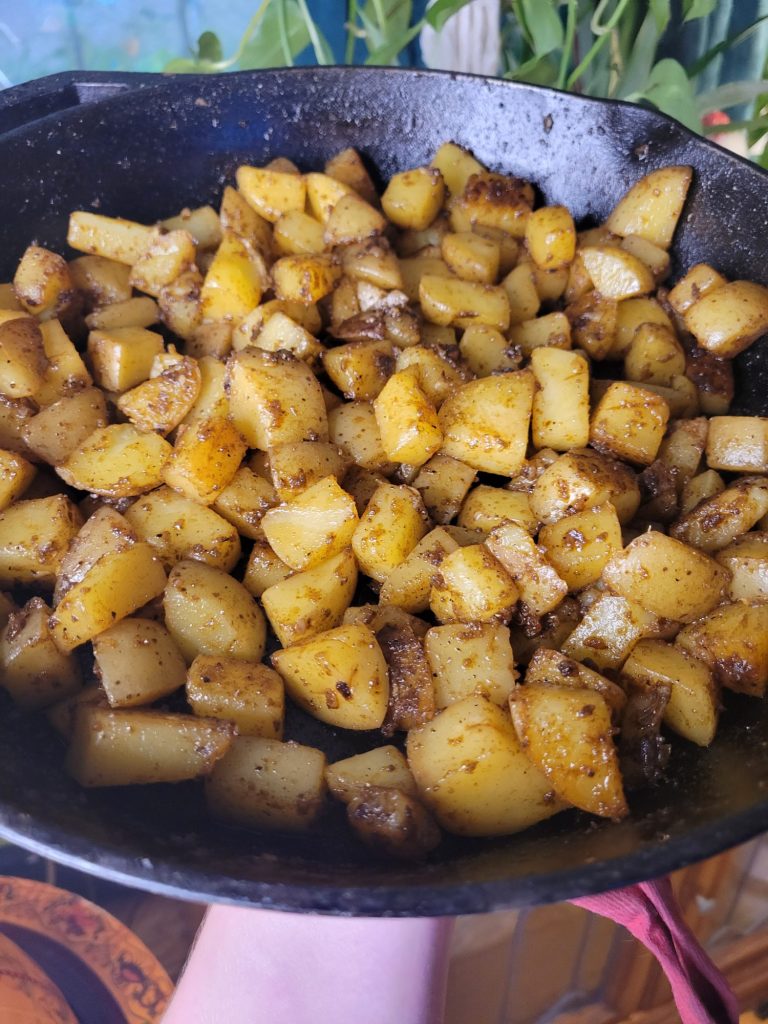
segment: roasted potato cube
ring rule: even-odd
[[[450,269],[463,280],[488,284],[494,284],[498,278],[500,262],[500,248],[498,243],[473,232],[445,233],[441,242],[442,257]]]
[[[325,224],[324,241],[328,246],[343,245],[364,240],[382,234],[386,227],[386,221],[380,212],[358,195],[352,192],[342,196],[335,204]]]
[[[408,762],[422,797],[446,830],[462,835],[501,835],[525,829],[562,809],[563,804],[555,798],[549,780],[530,760],[521,747],[509,717],[501,708],[481,697],[468,697],[451,704],[431,721],[409,733],[407,742]]]
[[[229,484],[220,492],[212,507],[221,517],[234,527],[236,533],[253,540],[263,537],[261,522],[266,511],[277,503],[278,499],[271,485],[245,466],[241,466],[236,472]]]
[[[386,662],[373,632],[364,624],[336,627],[285,649],[275,652],[272,657],[273,664],[284,680],[288,694],[308,713],[333,726],[356,730],[380,728],[386,714],[389,695],[389,684]]]
[[[0,512],[5,509],[18,499],[31,484],[35,476],[36,471],[34,466],[17,453],[0,448]]]
[[[57,316],[71,306],[77,294],[66,261],[59,255],[45,248],[32,244],[24,252],[16,270],[13,283],[15,295],[26,311],[44,320]]]
[[[533,399],[532,414],[532,429],[533,443],[537,448],[550,447],[557,451],[585,447],[589,439],[589,367],[587,361],[579,354],[552,348],[535,348],[531,354],[531,365],[538,387]]]
[[[358,516],[353,498],[342,489],[334,476],[328,476],[307,488],[288,502],[267,511],[261,523],[265,536],[279,558],[294,569],[299,570],[313,568],[349,546],[358,523]]]
[[[16,452],[28,458],[33,458],[34,454],[29,448],[24,439],[24,433],[27,423],[38,412],[38,404],[29,398],[12,399],[0,392],[0,446],[8,450]]]
[[[106,391],[123,392],[147,380],[150,374],[155,357],[163,351],[163,338],[158,334],[143,328],[130,327],[91,331],[88,338],[88,354],[96,383]]]
[[[277,672],[265,665],[252,663],[233,658],[199,655],[190,666],[186,682],[187,699],[195,714],[203,717],[221,719],[234,723],[240,736],[254,736],[282,741],[284,712],[284,684]]]
[[[160,227],[168,231],[185,230],[191,235],[197,247],[201,250],[207,252],[218,247],[222,237],[221,224],[219,216],[209,204],[195,208],[184,207],[178,215],[166,219],[160,222]]]
[[[539,533],[538,544],[559,575],[566,583],[569,591],[577,591],[598,581],[608,560],[622,548],[621,526],[614,506],[608,502],[562,518],[554,523],[544,525]]]
[[[710,419],[706,447],[706,460],[709,468],[734,472],[768,473],[768,418],[755,416],[715,416]]]
[[[368,284],[385,291],[402,288],[403,280],[398,260],[385,239],[376,237],[360,243],[352,243],[345,246],[341,253],[343,274],[356,283],[356,290],[361,310],[379,305],[377,301],[363,303],[362,285]]]
[[[347,804],[370,787],[389,789],[395,789],[410,796],[417,796],[417,788],[406,759],[399,749],[391,745],[384,745],[333,763],[326,768],[325,777],[328,788],[332,795]]]
[[[561,646],[563,653],[577,661],[591,661],[599,671],[620,668],[637,642],[643,638],[658,635],[660,627],[657,617],[633,601],[609,594],[602,594],[590,607],[582,620]]]
[[[494,227],[505,231],[516,238],[523,238],[534,197],[532,186],[521,179],[485,171],[470,176],[461,195],[453,199],[450,205],[451,220],[454,230],[468,230],[478,225],[485,227]]]
[[[670,387],[675,376],[685,374],[687,356],[672,330],[660,324],[646,323],[637,328],[624,358],[624,367],[625,377],[630,381],[651,383]]]
[[[48,364],[40,328],[36,322],[30,317],[19,315],[0,324],[0,392],[12,399],[36,396],[43,385]]]
[[[186,560],[178,563],[170,573],[163,599],[166,626],[187,662],[191,663],[198,655],[229,656],[246,661],[260,661],[264,653],[266,634],[264,617],[257,603],[243,585],[220,569],[195,561]]]
[[[559,269],[568,266],[574,259],[576,248],[576,231],[573,219],[569,211],[563,206],[544,206],[533,212],[527,219],[525,235],[528,250],[536,266],[545,270]]]
[[[335,347],[325,352],[323,361],[326,373],[347,399],[366,401],[374,399],[382,390],[386,382],[395,370],[395,362],[392,343],[386,340],[357,341]]]
[[[239,191],[231,186],[226,186],[223,191],[219,217],[221,228],[225,231],[238,235],[260,251],[265,258],[270,258],[272,250],[272,230],[269,224],[247,201]]]
[[[686,352],[687,359],[686,376],[695,386],[702,412],[707,415],[722,415],[728,412],[734,396],[735,382],[732,362],[728,359],[719,357],[698,346],[691,345]]]
[[[480,162],[467,150],[452,142],[446,142],[441,145],[436,152],[431,162],[431,166],[436,168],[440,171],[447,189],[451,196],[460,195],[464,190],[471,175],[482,173],[486,170]]]
[[[687,310],[700,298],[709,292],[727,283],[725,279],[713,268],[707,264],[696,264],[688,270],[684,276],[670,291],[668,297],[669,303],[678,316],[683,317]]]
[[[685,326],[694,336],[701,347],[719,357],[733,358],[768,331],[768,289],[758,284],[745,281],[735,281],[713,289],[697,299],[684,313]]]
[[[628,812],[611,721],[611,709],[605,698],[595,690],[532,684],[516,688],[510,696],[510,708],[515,729],[525,752],[539,769],[543,771],[559,797],[590,813],[617,819],[625,817]]]
[[[28,711],[41,709],[78,691],[82,685],[78,662],[69,654],[61,651],[56,645],[49,630],[50,610],[41,598],[33,597],[18,611],[12,613],[0,636],[0,676],[2,684],[17,705]]]
[[[421,635],[408,622],[397,625],[393,624],[382,625],[375,633],[388,667],[389,689],[388,710],[382,727],[382,733],[388,736],[397,731],[409,731],[434,717],[435,711],[434,689],[431,672],[425,656]]]
[[[420,387],[430,402],[437,410],[451,394],[471,377],[461,363],[455,348],[446,346],[434,347],[418,344],[403,349],[397,353],[395,366],[398,373],[408,369],[414,372]]]
[[[468,623],[451,623],[431,628],[424,637],[424,649],[432,674],[436,708],[441,709],[465,697],[482,696],[506,709],[510,693],[517,681],[509,628],[497,623],[472,622]]]
[[[532,265],[523,263],[512,269],[501,282],[501,287],[506,291],[509,307],[509,323],[514,325],[529,321],[535,318],[540,309],[541,301],[536,285]]]
[[[267,353],[252,348],[232,355],[228,363],[227,383],[232,421],[250,447],[265,450],[278,445],[305,440],[327,440],[328,422],[322,391],[316,377],[306,364],[285,353]]]
[[[57,472],[68,485],[88,492],[114,498],[134,496],[152,490],[161,483],[163,469],[172,450],[170,445],[155,433],[138,431],[132,424],[114,424],[94,431],[82,442],[82,446],[57,467]]]
[[[391,572],[382,585],[379,597],[381,603],[396,605],[412,613],[425,612],[429,607],[429,601],[432,579],[444,557],[459,546],[444,529],[438,527],[424,536],[405,559]]]
[[[177,335],[186,341],[191,342],[200,324],[202,313],[200,296],[203,284],[203,276],[196,268],[183,273],[174,281],[162,289],[157,299],[162,322]]]
[[[614,554],[603,570],[603,579],[613,591],[649,610],[660,617],[683,622],[692,622],[713,609],[722,599],[728,583],[728,573],[712,559],[680,542],[657,531],[650,531],[635,538],[625,549]]]
[[[655,286],[653,275],[644,262],[622,248],[610,245],[587,246],[580,250],[580,255],[587,272],[592,280],[595,288],[600,294],[608,298],[621,300],[643,295],[652,292]]]
[[[131,268],[127,265],[97,255],[86,255],[72,260],[68,265],[69,273],[72,284],[82,295],[85,301],[86,309],[104,308],[131,300],[132,292],[130,281]],[[99,324],[94,326],[106,326]]]
[[[307,204],[314,218],[323,224],[327,223],[334,209],[344,196],[354,193],[354,189],[344,182],[325,174],[314,172],[305,175],[307,194]]]
[[[518,589],[508,573],[484,545],[476,544],[458,548],[444,558],[434,578],[430,595],[430,607],[439,622],[509,622],[519,595]]]
[[[147,542],[167,567],[185,559],[194,559],[230,572],[238,562],[241,552],[237,529],[213,510],[167,487],[160,487],[149,494],[140,498],[126,510],[125,517],[140,539]]]
[[[229,723],[200,719],[193,716],[146,710],[117,710],[85,705],[78,709],[74,730],[67,758],[67,769],[80,785],[88,787],[178,782],[208,774],[231,746],[235,730]]]
[[[271,586],[286,579],[294,574],[293,570],[279,559],[264,538],[260,537],[255,539],[248,562],[242,584],[256,597],[260,597]]]
[[[676,635],[675,644],[708,665],[717,681],[732,690],[763,698],[768,686],[768,603],[738,603],[721,605],[703,618],[686,626]]]
[[[429,811],[417,800],[398,789],[371,786],[355,795],[347,805],[347,818],[352,829],[363,842],[381,854],[398,859],[411,860],[423,858],[441,842],[441,832]]]
[[[42,384],[34,397],[39,406],[47,406],[61,397],[71,394],[81,388],[90,386],[93,382],[81,356],[57,319],[51,319],[40,324],[45,355],[48,361]]]
[[[718,551],[731,543],[734,539],[750,530],[768,511],[768,479],[761,477],[743,477],[724,490],[703,500],[671,525],[670,534],[678,540],[706,552]]]
[[[369,203],[378,204],[378,197],[374,185],[357,151],[350,147],[339,152],[326,163],[324,170],[326,176],[333,178],[352,188]]]
[[[670,413],[668,402],[648,389],[624,382],[612,382],[600,400],[593,414],[590,429],[590,443],[600,451],[632,462],[648,465],[655,459],[665,432]]]
[[[253,342],[256,347],[271,352],[286,350],[311,365],[315,364],[323,354],[325,350],[322,344],[302,326],[278,310],[270,317]],[[236,349],[242,346],[234,345]]]
[[[515,582],[519,593],[519,598],[531,615],[541,616],[553,610],[567,594],[568,587],[545,557],[525,528],[513,522],[505,522],[493,529],[485,541],[487,547]]]
[[[472,372],[479,377],[488,376],[497,371],[518,369],[521,361],[520,355],[500,331],[487,325],[476,324],[465,329],[459,344],[461,356]]]
[[[154,233],[154,228],[120,218],[114,218],[85,211],[76,211],[70,214],[67,241],[72,249],[130,265],[135,264],[150,244]]]
[[[430,518],[436,523],[444,525],[456,516],[468,491],[476,477],[476,472],[473,468],[439,451],[421,467],[418,474],[413,481],[413,487],[419,491]]]
[[[555,610],[543,618],[540,622],[534,623],[535,627],[541,626],[541,631],[532,636],[530,626],[522,623],[511,626],[510,632],[516,661],[523,665],[527,665],[538,649],[560,650],[563,644],[573,630],[579,623],[582,617],[582,611],[576,598],[567,597]]]
[[[206,785],[206,796],[209,809],[214,816],[223,820],[258,828],[272,828],[284,831],[299,831],[310,827],[322,811],[325,795],[324,773],[326,765],[325,755],[319,750],[292,742],[283,743],[276,740],[250,736],[236,737],[228,754],[215,768]]]
[[[58,604],[73,584],[81,582],[102,556],[115,554],[133,546],[137,540],[136,534],[124,516],[109,506],[103,506],[95,510],[84,523],[78,514],[77,522],[59,564],[55,580],[54,605]]]
[[[701,746],[708,746],[714,738],[719,714],[719,695],[710,670],[706,664],[679,647],[658,640],[646,639],[637,644],[622,670],[622,676],[634,686],[645,689],[669,688],[669,698],[663,713],[664,723],[680,735]]]
[[[510,491],[486,485],[479,485],[470,491],[462,505],[457,525],[475,531],[481,531],[487,534],[496,527],[507,521],[518,524],[531,534],[535,533],[538,526],[538,521],[531,511],[529,497],[527,493]]]
[[[228,232],[223,239],[206,274],[200,293],[200,306],[202,318],[209,320],[222,320],[232,323],[238,323],[259,303],[268,281],[266,266],[260,253],[239,236]]]
[[[731,573],[728,592],[731,601],[768,601],[768,532],[751,532],[735,539],[730,545],[716,553],[716,560]]]
[[[309,305],[317,302],[330,293],[340,276],[340,272],[329,256],[322,254],[301,254],[281,257],[272,267],[272,273],[276,295],[278,299]]]
[[[305,179],[299,175],[243,165],[237,168],[236,177],[238,189],[247,201],[260,216],[274,224],[282,214],[292,210],[304,211],[307,191]]]
[[[276,581],[264,589],[261,594],[263,606],[271,625],[281,644],[286,647],[309,638],[340,625],[346,610],[352,602],[358,578],[357,564],[350,548],[313,568]],[[255,570],[250,561],[245,582],[253,591]],[[260,578],[265,574],[264,562],[265,555],[255,546],[251,561],[258,556],[262,567]],[[279,567],[272,566],[272,572],[277,574]]]
[[[126,618],[95,637],[93,643],[96,671],[111,707],[129,707],[151,703],[172,693],[184,685],[186,678],[186,664],[171,636],[161,623],[142,618]]]
[[[441,276],[455,281],[455,276],[443,259],[439,255],[435,256],[418,255],[413,257],[398,260],[402,282],[402,289],[411,302],[419,301],[421,282],[424,277]]]
[[[350,465],[349,459],[336,447],[327,442],[309,441],[302,441],[271,448],[269,461],[272,482],[277,496],[281,501],[288,501],[326,477],[332,476],[339,480],[343,479]]]
[[[419,385],[416,373],[410,368],[394,374],[387,382],[373,404],[385,454],[392,460],[419,467],[438,451],[442,442],[442,434],[436,411]]]
[[[64,494],[58,494],[50,497],[18,501],[0,513],[0,585],[34,584],[41,587],[52,588],[67,548],[80,527],[82,520],[77,508]]]
[[[144,252],[134,264],[131,271],[129,281],[132,286],[155,297],[159,295],[163,287],[172,283],[180,274],[194,267],[197,252],[193,237],[186,230],[176,230],[156,234]]]
[[[620,247],[637,258],[648,267],[657,283],[663,281],[669,274],[671,263],[669,255],[666,251],[647,239],[637,235],[627,235],[620,241]]]
[[[179,425],[192,408],[200,392],[201,376],[197,361],[188,357],[182,357],[155,376],[120,396],[116,404],[118,409],[141,430],[153,430],[165,435]]]
[[[180,429],[176,436],[175,444],[162,471],[162,479],[168,486],[190,498],[203,504],[212,504],[231,482],[245,454],[247,446],[240,433],[230,420],[220,417],[211,417]]]
[[[570,323],[565,315],[560,312],[554,312],[539,317],[515,324],[510,328],[508,336],[511,344],[520,348],[522,355],[530,358],[537,347],[550,347],[560,349],[569,349],[571,345],[571,334]]]
[[[683,207],[692,176],[692,168],[688,166],[668,166],[652,172],[637,181],[619,202],[606,221],[606,228],[617,235],[636,235],[645,238],[664,249],[668,249]]]
[[[651,323],[673,330],[673,325],[667,313],[656,299],[647,297],[625,299],[617,303],[616,324],[614,342],[609,354],[611,358],[622,358],[629,348],[637,330],[643,325]]]
[[[86,325],[91,330],[100,330],[109,331],[116,328],[127,327],[147,328],[159,321],[161,315],[156,301],[148,296],[134,296],[107,306],[96,307],[86,318]]]
[[[424,316],[435,324],[468,327],[478,323],[502,330],[506,330],[510,322],[510,305],[507,293],[503,287],[484,284],[433,274],[426,274],[421,277],[418,294]]]
[[[332,409],[328,416],[328,422],[330,441],[350,457],[353,463],[365,469],[387,473],[393,472],[395,467],[387,458],[382,446],[380,433],[372,404],[365,402],[351,402]]]
[[[399,227],[420,230],[424,229],[434,220],[442,205],[445,194],[445,187],[442,175],[436,166],[422,167],[402,172],[393,176],[381,198],[382,206],[389,220]]]
[[[404,561],[428,530],[428,518],[418,491],[408,487],[383,483],[377,488],[355,530],[352,540],[352,548],[362,571],[382,584],[393,570]]]
[[[313,217],[301,210],[290,210],[280,216],[274,226],[274,244],[278,255],[295,255],[321,253],[325,247],[323,225]]]
[[[617,326],[618,304],[615,299],[608,298],[595,291],[589,291],[566,307],[565,313],[571,325],[571,337],[574,347],[584,350],[593,360],[604,360],[614,347]]]
[[[519,470],[524,460],[536,380],[530,370],[522,370],[479,379],[465,384],[443,403],[439,415],[439,421],[444,434],[443,452],[478,470],[511,476]]]
[[[627,703],[627,697],[622,687],[584,665],[567,657],[558,651],[539,647],[534,653],[526,671],[525,686],[544,685],[574,688],[578,690],[594,690],[602,696],[610,707],[614,717],[619,719]]]
[[[624,465],[589,449],[567,452],[544,470],[536,481],[530,495],[531,510],[541,523],[553,523],[564,517],[609,501],[613,504],[622,523],[631,521],[640,503],[639,488],[634,474]]]

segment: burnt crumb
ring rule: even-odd
[[[595,705],[591,704],[585,704],[577,713],[577,717],[581,718],[590,717],[594,714],[595,710]]]
[[[518,605],[514,614],[514,621],[521,629],[526,637],[532,638],[540,635],[543,630],[543,621],[541,617],[535,614],[527,604],[521,601]]]
[[[351,699],[352,695],[352,691],[348,684],[344,681],[340,681],[336,683],[336,690],[347,700]]]

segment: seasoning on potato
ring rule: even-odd
[[[34,244],[21,253],[13,282],[0,286],[0,587],[0,684],[22,713],[42,712],[69,745],[63,767],[84,787],[204,780],[209,813],[237,826],[293,831],[314,828],[331,797],[345,804],[349,828],[377,856],[411,859],[439,855],[441,829],[465,836],[507,835],[571,808],[617,820],[630,813],[633,786],[660,778],[660,763],[642,772],[642,749],[663,728],[706,747],[729,710],[722,688],[759,698],[768,691],[768,418],[730,410],[735,382],[730,360],[768,332],[768,287],[727,278],[703,262],[670,281],[670,248],[692,178],[691,167],[662,167],[636,182],[601,225],[582,231],[564,205],[536,205],[532,184],[488,168],[454,142],[445,142],[428,165],[402,170],[379,195],[361,157],[351,147],[304,174],[288,160],[238,168],[219,205],[184,210],[154,225],[78,210],[70,215],[70,258]],[[327,764],[344,730],[357,734],[348,756]],[[318,720],[308,747],[296,725],[303,713]]]

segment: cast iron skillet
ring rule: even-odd
[[[440,142],[451,139],[471,148],[486,165],[535,181],[547,202],[564,203],[585,223],[598,222],[637,177],[663,164],[692,164],[697,174],[675,241],[675,272],[700,260],[711,260],[725,275],[767,282],[768,179],[761,171],[689,133],[676,123],[647,110],[483,78],[387,69],[300,69],[201,77],[62,74],[0,94],[0,223],[3,233],[0,272],[7,281],[23,248],[34,238],[63,252],[68,211],[79,207],[149,222],[189,204],[215,201],[239,162],[261,163],[281,153],[308,170],[344,146],[356,145],[381,177],[428,160]],[[632,816],[618,825],[569,811],[523,834],[499,840],[446,840],[428,864],[407,867],[377,861],[352,841],[332,811],[321,833],[286,839],[224,828],[206,820],[196,785],[81,792],[61,772],[62,750],[45,723],[0,706],[0,833],[25,847],[96,874],[178,896],[333,914],[413,916],[470,913],[565,899],[657,876],[750,838],[768,827],[768,711],[764,702],[732,696],[715,743],[707,751],[676,741],[669,782],[632,800]],[[763,343],[740,359],[737,409],[767,414],[768,349]],[[333,758],[365,747],[369,738],[348,734],[329,738],[329,730],[295,713],[288,735],[324,746]]]

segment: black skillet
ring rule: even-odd
[[[6,281],[31,238],[63,252],[68,211],[88,208],[149,222],[195,203],[216,202],[239,162],[260,164],[280,153],[311,170],[344,146],[356,145],[383,181],[398,170],[427,162],[441,141],[452,139],[470,148],[488,166],[533,180],[547,202],[565,204],[586,224],[599,222],[637,177],[666,164],[692,164],[696,177],[676,236],[674,272],[706,259],[728,276],[768,282],[768,178],[763,172],[686,131],[676,123],[647,110],[489,79],[415,71],[331,68],[269,71],[213,77],[141,76],[75,73],[56,76],[0,93],[0,229],[0,277]],[[731,697],[714,746],[702,751],[681,740],[675,743],[668,782],[633,798],[631,818],[617,825],[569,811],[530,831],[501,840],[446,840],[427,864],[406,867],[377,861],[353,841],[332,813],[319,833],[289,839],[230,830],[207,820],[195,785],[82,792],[61,771],[62,749],[44,721],[19,717],[5,702],[0,705],[0,833],[15,843],[95,874],[178,896],[332,914],[417,916],[469,913],[560,900],[657,876],[751,838],[768,828],[768,705],[754,699]],[[738,361],[738,410],[768,414],[768,347],[762,342]],[[328,729],[297,715],[291,725],[293,737],[324,746],[332,757],[360,749],[366,737],[331,735]]]

